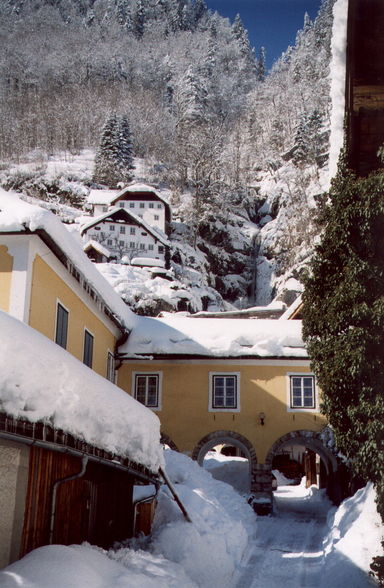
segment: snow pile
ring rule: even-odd
[[[375,492],[371,483],[361,489],[353,496],[342,503],[335,513],[331,513],[329,520],[329,532],[325,544],[325,564],[321,588],[345,586],[345,579],[348,578],[348,588],[363,588],[371,585],[367,577],[373,557],[382,554],[381,543],[383,532],[381,521],[376,509],[375,498]]]
[[[195,462],[180,454],[167,449],[166,454],[167,472],[172,481],[181,500],[186,507],[192,523],[185,521],[175,502],[167,491],[161,492],[155,519],[153,546],[154,552],[182,565],[187,574],[201,588],[216,586],[223,588],[231,586],[231,579],[245,552],[249,538],[255,528],[255,515],[244,499],[229,485],[216,480]]]
[[[333,16],[334,16],[332,33],[331,46],[332,57],[330,65],[330,73],[331,87],[330,91],[332,108],[331,109],[331,126],[330,141],[329,164],[329,182],[336,173],[338,161],[344,138],[345,95],[346,61],[347,31],[348,0],[337,0],[333,8]]]
[[[129,327],[133,324],[134,316],[121,299],[103,278],[87,257],[79,244],[70,234],[65,227],[53,213],[40,207],[29,204],[21,200],[17,193],[7,192],[0,188],[0,232],[23,232],[28,229],[33,232],[39,229],[44,230],[55,242],[72,262],[82,273],[116,315]]]
[[[245,356],[268,357],[289,357],[306,358],[307,356],[301,334],[301,321],[281,320],[259,320],[195,318],[169,314],[165,317],[160,319],[145,317],[137,317],[137,328],[132,333],[126,344],[121,347],[120,351],[130,356],[145,354],[174,354],[197,355],[219,357],[236,357]]]
[[[44,421],[91,444],[144,465],[156,473],[162,462],[162,452],[160,444],[159,420],[156,415],[119,388],[89,369],[66,351],[30,327],[0,311],[0,409],[17,418],[25,419],[31,422]],[[21,358],[28,358],[27,362]]]
[[[160,557],[153,556],[144,552],[136,552],[126,549],[119,550],[114,556],[108,557],[104,550],[85,545],[74,545],[68,546],[52,545],[39,548],[28,554],[21,560],[7,567],[0,575],[0,584],[2,588],[15,588],[19,587],[32,588],[96,588],[181,588],[197,588],[195,584],[186,577],[181,567]]]
[[[247,547],[250,534],[254,532],[256,516],[244,500],[227,484],[214,480],[211,475],[186,456],[167,450],[166,455],[167,471],[193,522],[186,522],[165,486],[160,493],[152,541],[149,545],[150,552],[139,549],[124,547],[107,551],[86,544],[67,546],[56,545],[39,548],[0,572],[0,584],[2,588],[15,588],[21,586],[32,588],[131,588],[209,588],[215,586],[226,588],[232,585],[233,574],[240,562]]]

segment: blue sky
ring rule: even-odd
[[[208,8],[218,11],[222,16],[227,17],[232,21],[238,12],[247,31],[251,44],[255,49],[256,55],[258,54],[260,47],[264,46],[267,54],[267,63],[268,69],[288,46],[294,44],[296,33],[303,25],[304,15],[307,11],[311,18],[315,19],[322,0],[205,0]]]

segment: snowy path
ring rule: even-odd
[[[326,502],[315,500],[306,494],[306,490],[302,487],[283,486],[275,493],[276,503],[276,513],[270,517],[259,517],[257,523],[257,533],[249,549],[249,556],[247,562],[239,572],[234,584],[234,588],[256,588],[262,586],[290,588],[318,588],[320,584],[323,561],[323,542],[326,531],[326,519],[328,506]]]

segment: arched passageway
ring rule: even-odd
[[[296,460],[292,458],[291,463],[296,462],[302,466],[302,474],[307,476],[309,484],[315,483],[321,488],[326,488],[329,498],[336,503],[340,502],[341,498],[341,491],[339,475],[339,465],[336,456],[326,443],[326,431],[320,432],[316,432],[304,430],[300,430],[286,434],[275,442],[268,453],[265,464],[268,468],[272,469],[277,462],[277,458],[280,456],[288,455],[288,448],[291,452],[295,447],[301,449],[301,458]]]
[[[253,482],[256,475],[257,467],[257,457],[253,446],[246,438],[239,434],[231,431],[223,430],[219,430],[211,433],[202,438],[193,450],[192,457],[202,466],[204,466],[204,460],[209,452],[218,447],[224,447],[224,453],[236,454],[241,456],[248,461],[248,471],[245,482],[242,484],[241,491],[249,493],[253,486]],[[230,451],[234,449],[238,451]]]

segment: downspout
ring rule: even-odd
[[[87,466],[88,460],[88,456],[83,456],[82,459],[81,469],[78,473],[55,481],[53,486],[51,506],[50,515],[49,543],[52,544],[53,540],[54,529],[56,512],[57,492],[60,485],[67,482],[80,478],[85,474]]]
[[[134,505],[134,518],[133,527],[134,535],[136,532],[136,527],[137,511],[137,507],[141,504],[148,502],[150,502],[158,496],[159,491],[160,487],[160,483],[156,483],[155,486],[155,492],[154,494],[138,500],[134,502],[133,507]]]
[[[123,363],[121,354],[119,354],[119,347],[126,343],[131,331],[125,330],[122,333],[121,337],[117,340],[115,345],[114,354],[116,361],[115,369],[115,373],[119,370]]]

